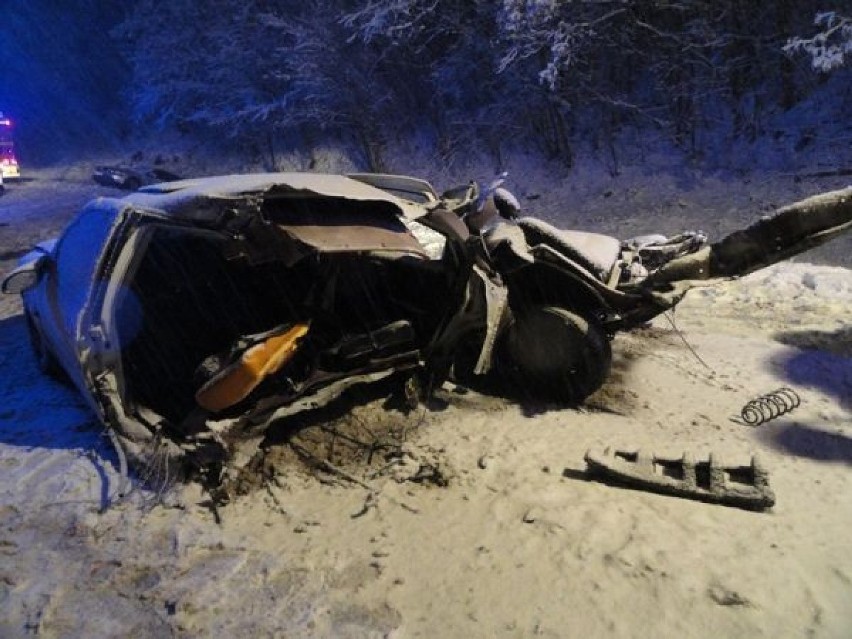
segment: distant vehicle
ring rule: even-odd
[[[0,112],[0,178],[16,178],[20,177],[19,165],[14,150],[14,143],[12,131],[13,126],[12,122],[8,117],[4,117],[2,112]],[[0,186],[2,186],[2,181],[0,181]]]
[[[160,183],[181,180],[182,177],[164,169],[156,167],[99,166],[98,166],[97,166],[92,176],[93,180],[97,183],[105,186],[134,191],[143,186]]]
[[[284,418],[323,406],[351,386],[395,377],[410,407],[449,377],[462,384],[495,382],[509,393],[565,403],[578,404],[601,386],[611,372],[610,336],[637,326],[675,306],[698,280],[734,277],[762,268],[852,230],[852,188],[819,195],[786,207],[710,245],[700,232],[619,240],[610,236],[556,228],[541,219],[518,216],[517,200],[497,183],[481,190],[475,183],[439,195],[427,182],[403,176],[278,173],[193,179],[145,187],[123,198],[98,198],[82,210],[57,241],[39,243],[2,282],[2,292],[23,295],[24,314],[38,363],[46,371],[66,373],[132,458],[170,460],[214,480],[242,442],[257,444],[266,428]]]

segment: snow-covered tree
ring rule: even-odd
[[[784,48],[787,53],[803,52],[810,56],[812,65],[814,69],[824,72],[830,71],[852,62],[852,18],[839,14],[833,10],[815,14],[814,25],[822,29],[810,38],[796,37],[790,38]]]
[[[467,153],[477,145],[493,148],[512,133],[510,125],[495,106],[506,100],[505,87],[496,77],[493,61],[495,38],[494,3],[487,0],[373,0],[365,5],[352,8],[344,12],[341,22],[350,32],[352,42],[361,44],[371,55],[396,107],[393,120],[401,132],[421,132],[425,129],[433,133],[441,160],[450,163],[458,154]]]
[[[289,78],[280,58],[280,48],[260,18],[260,1],[211,0],[202,4],[187,0],[140,0],[129,17],[114,33],[127,44],[134,70],[133,99],[137,118],[158,125],[195,122],[232,126],[235,131],[268,113],[258,109],[261,104],[266,105],[271,96],[278,96],[287,85]]]
[[[618,162],[618,139],[622,131],[652,128],[667,135],[697,158],[715,138],[754,140],[767,133],[768,121],[813,91],[813,80],[784,50],[810,52],[824,69],[849,60],[850,20],[838,14],[820,14],[821,33],[807,40],[790,38],[805,31],[822,0],[780,0],[771,4],[746,0],[674,0],[666,3],[631,0],[320,0],[138,0],[117,32],[134,67],[134,105],[138,118],[165,126],[206,127],[241,136],[331,136],[355,140],[370,168],[382,168],[386,141],[428,134],[445,163],[477,146],[492,151],[499,165],[502,150],[510,143],[536,147],[570,165],[578,142],[608,156],[614,169]]]
[[[280,133],[311,135],[311,131],[343,132],[360,144],[369,167],[381,168],[379,114],[387,101],[375,75],[375,66],[361,47],[348,40],[349,35],[339,22],[339,3],[334,0],[214,0],[202,4],[188,0],[142,0],[115,34],[127,42],[135,72],[133,97],[137,118],[157,125],[206,126],[238,137]]]

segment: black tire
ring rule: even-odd
[[[56,380],[64,380],[64,374],[58,361],[51,351],[47,347],[36,322],[28,312],[25,315],[29,338],[35,358],[38,369],[44,374]]]
[[[525,396],[572,405],[578,405],[603,385],[609,375],[612,359],[610,341],[597,320],[584,317],[566,309],[552,306],[535,306],[518,315],[509,330],[504,345],[505,353],[512,370],[512,382]]]

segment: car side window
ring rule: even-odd
[[[98,263],[116,216],[116,211],[98,208],[85,208],[69,226],[61,237],[56,250],[56,292],[61,322],[67,336],[76,335],[78,317],[91,289]]]

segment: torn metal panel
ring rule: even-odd
[[[428,254],[400,219],[400,209],[392,201],[354,200],[348,198],[304,196],[301,192],[281,194],[281,189],[270,190],[262,205],[263,218],[271,222],[286,235],[317,251],[330,252],[364,252],[403,253],[427,258]]]
[[[372,252],[390,254],[406,254],[426,259],[430,256],[414,237],[408,234],[407,229],[401,224],[401,230],[362,225],[335,226],[327,225],[292,225],[278,224],[278,229],[288,236],[317,251],[328,252]]]

